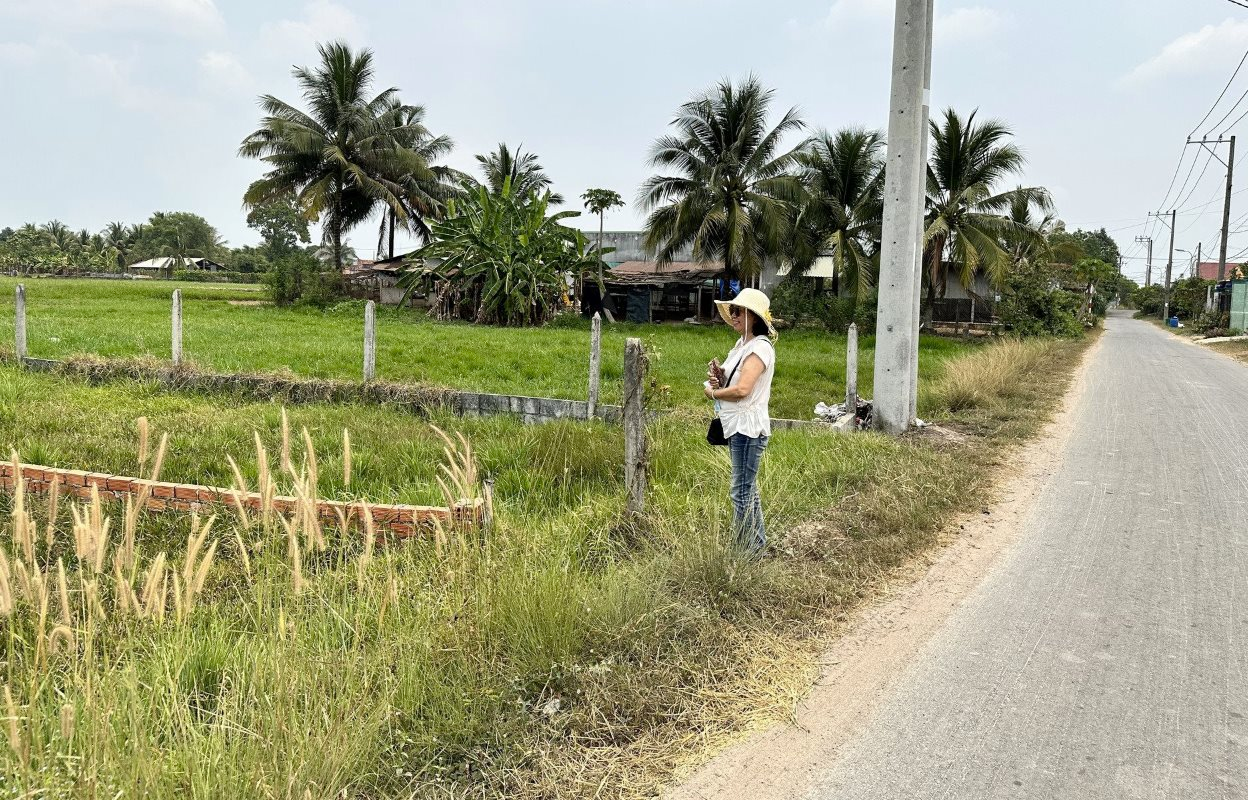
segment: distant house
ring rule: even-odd
[[[627,321],[638,323],[688,320],[711,321],[717,318],[713,304],[715,297],[717,279],[721,278],[725,270],[723,262],[674,262],[663,265],[648,261],[628,261],[614,265],[603,277],[614,307],[625,315]]]
[[[1198,266],[1198,275],[1202,280],[1218,281],[1219,261],[1201,261]],[[1228,260],[1223,275],[1223,280],[1232,280],[1238,277],[1243,277],[1244,270],[1240,263]],[[1164,276],[1164,265],[1160,273]],[[1156,274],[1156,264],[1154,264],[1154,274]]]
[[[343,274],[344,280],[349,284],[363,290],[366,294],[375,297],[382,305],[400,305],[406,290],[398,285],[398,280],[411,266],[408,260],[411,253],[397,255],[392,258],[374,261],[362,259],[344,269]]]
[[[127,266],[125,271],[134,274],[142,274],[158,276],[169,274],[170,265],[172,264],[175,271],[179,269],[188,270],[223,271],[226,267],[208,258],[196,257],[189,257],[181,259],[183,265],[177,266],[173,257],[161,257],[146,260]]]

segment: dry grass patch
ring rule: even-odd
[[[998,403],[1015,397],[1024,377],[1036,370],[1056,345],[1053,340],[1035,340],[1006,339],[970,355],[949,362],[935,389],[935,395],[944,406],[954,412],[970,409],[990,407]]]

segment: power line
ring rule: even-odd
[[[1248,9],[1248,3],[1242,2],[1239,0],[1227,0],[1232,4],[1240,7]]]
[[[1185,179],[1175,196],[1176,199],[1182,197],[1189,183],[1194,172],[1199,159],[1199,153],[1193,160]],[[1210,155],[1207,159],[1205,166],[1207,170],[1208,163],[1212,156]],[[1170,203],[1172,208],[1177,207],[1178,203]],[[1165,207],[1165,203],[1160,207]]]
[[[1192,196],[1199,187],[1201,181],[1206,173],[1209,166],[1213,159],[1212,151],[1211,151],[1200,173],[1188,194],[1183,199],[1179,200],[1176,206],[1181,209],[1185,207],[1186,202],[1191,199]]]
[[[1196,133],[1204,122],[1209,118],[1223,98],[1241,69],[1248,58],[1248,50],[1246,50],[1235,70],[1216,100],[1204,117],[1194,127],[1189,135],[1189,137]],[[1241,96],[1240,101],[1244,98]]]

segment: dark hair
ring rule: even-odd
[[[769,336],[770,332],[767,322],[760,316],[749,310],[752,321],[751,331],[753,336],[761,336],[765,337]]]

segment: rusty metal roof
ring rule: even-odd
[[[660,285],[683,283],[699,283],[718,276],[724,272],[723,262],[708,261],[702,262],[672,262],[661,266],[655,261],[626,261],[614,266],[603,277],[607,283],[621,284]]]

